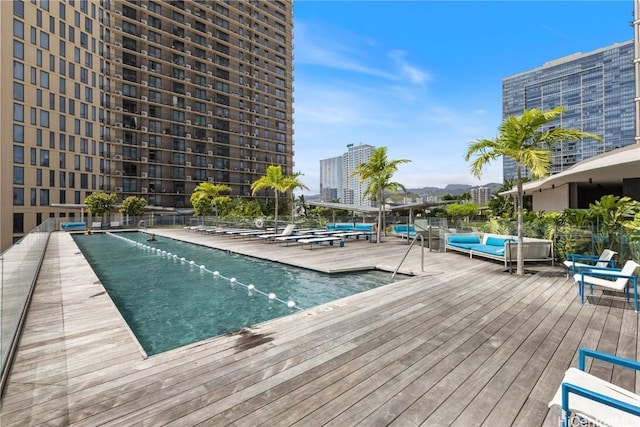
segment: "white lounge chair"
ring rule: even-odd
[[[640,396],[634,393],[585,372],[585,358],[590,357],[640,371],[640,363],[635,361],[587,349],[580,348],[578,360],[579,368],[570,368],[566,371],[563,381],[552,399],[549,403],[548,407],[560,406],[562,410],[562,426],[582,425],[583,420],[599,426],[640,426]],[[577,423],[573,424],[571,418],[572,414],[580,418]]]
[[[593,292],[593,286],[603,287],[602,288],[620,291],[624,290],[628,301],[629,301],[629,282],[633,283],[634,291],[634,311],[638,312],[637,276],[633,275],[635,271],[640,265],[632,260],[627,260],[622,269],[600,268],[581,269],[581,273],[576,273],[573,277],[574,281],[578,284],[582,303],[584,303],[584,284],[590,285],[591,295]]]
[[[566,255],[567,259],[563,262],[565,266],[567,277],[570,274],[575,274],[579,272],[580,268],[591,268],[595,267],[599,268],[616,266],[612,258],[618,253],[609,249],[604,249],[600,255],[569,254]]]
[[[296,226],[295,224],[288,224],[285,228],[281,233],[264,233],[257,236],[261,238],[262,238],[265,243],[273,240],[276,238],[280,237],[284,237],[292,235],[294,230]]]

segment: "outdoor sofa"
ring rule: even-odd
[[[445,251],[456,251],[469,254],[471,259],[475,256],[487,258],[504,262],[505,267],[507,267],[517,260],[517,237],[515,236],[485,233],[446,233],[446,240]],[[554,262],[553,242],[549,240],[525,237],[523,243],[523,254],[525,262]]]

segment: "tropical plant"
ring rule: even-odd
[[[278,201],[280,193],[285,193],[292,192],[295,188],[308,189],[305,185],[300,182],[299,178],[302,174],[296,173],[290,176],[287,176],[282,173],[282,167],[279,165],[271,165],[267,167],[266,174],[253,182],[251,186],[252,194],[254,195],[259,191],[263,189],[271,189],[274,191],[275,207],[275,213],[274,217],[275,223],[275,233],[278,233]]]
[[[390,181],[397,170],[399,164],[411,162],[407,159],[388,160],[387,155],[387,147],[383,146],[376,149],[372,154],[369,160],[357,166],[351,176],[358,176],[361,183],[368,183],[363,196],[369,196],[372,200],[377,201],[378,207],[377,244],[381,242],[381,231],[383,227],[384,204],[384,196],[385,190],[395,194],[400,188],[406,193],[406,189],[402,184]]]
[[[216,225],[217,227],[218,216],[218,204],[225,200],[220,198],[229,196],[219,196],[220,193],[232,191],[229,186],[222,184],[216,184],[209,182],[203,182],[197,185],[193,193],[191,194],[190,201],[194,209],[194,216],[212,215],[215,207],[216,217]]]
[[[103,218],[104,214],[111,212],[115,207],[117,200],[117,194],[97,193],[93,193],[85,198],[84,202],[87,207],[87,211],[91,214],[95,216]]]
[[[544,129],[545,125],[559,117],[564,111],[564,107],[560,106],[546,112],[537,109],[525,110],[521,116],[509,116],[500,124],[498,136],[492,139],[479,139],[470,143],[465,156],[466,162],[475,156],[471,164],[471,169],[474,175],[479,178],[485,165],[494,160],[505,157],[513,160],[516,165],[516,179],[517,195],[516,202],[518,233],[516,274],[524,275],[523,238],[523,176],[527,168],[533,178],[540,178],[547,174],[552,161],[551,145],[564,141],[572,141],[584,138],[592,138],[601,141],[599,136],[575,129],[566,129],[559,127]]]
[[[596,251],[601,251],[606,248],[610,248],[619,252],[618,257],[619,261],[627,257],[623,252],[623,237],[621,232],[625,223],[632,221],[635,216],[640,210],[640,202],[637,201],[627,196],[622,197],[611,195],[605,195],[599,200],[589,205],[589,210],[593,219],[596,223],[596,233],[594,233],[593,240]]]
[[[125,215],[130,216],[139,216],[143,215],[147,202],[144,198],[136,196],[128,196],[122,203],[119,212]]]

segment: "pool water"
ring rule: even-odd
[[[74,235],[74,239],[147,354],[151,355],[247,327],[384,285],[391,282],[390,273],[375,271],[341,274],[326,274],[222,251],[172,239],[156,236],[157,242],[147,242],[148,235],[140,232],[117,233],[125,239],[105,233],[89,235]],[[249,284],[256,286],[254,292],[247,289]],[[295,301],[295,307],[287,306],[288,301]],[[130,243],[125,240],[142,243],[142,246]],[[213,271],[218,271],[221,277],[215,277]],[[236,278],[235,283],[224,278]],[[166,256],[167,252],[178,256]],[[267,294],[274,294],[270,300]]]

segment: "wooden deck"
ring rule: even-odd
[[[601,297],[600,291],[583,306],[560,266],[527,266],[538,273],[519,278],[506,272],[501,264],[457,254],[425,251],[425,272],[420,271],[420,248],[413,248],[401,272],[420,274],[415,277],[258,326],[245,333],[219,337],[145,359],[127,327],[68,233],[53,233],[38,282],[17,356],[0,409],[1,426],[50,425],[122,425],[353,426],[450,426],[558,426],[559,411],[548,412],[547,405],[568,366],[576,366],[576,348],[583,346],[636,359],[638,351],[638,316],[622,298]],[[327,271],[373,267],[394,270],[407,248],[406,242],[390,236],[381,245],[348,239],[344,248],[325,246],[312,251],[264,243],[259,240],[211,236],[180,230],[154,230],[159,237],[168,236],[279,261]],[[594,363],[589,371],[631,389],[639,389],[635,375],[629,371]]]

